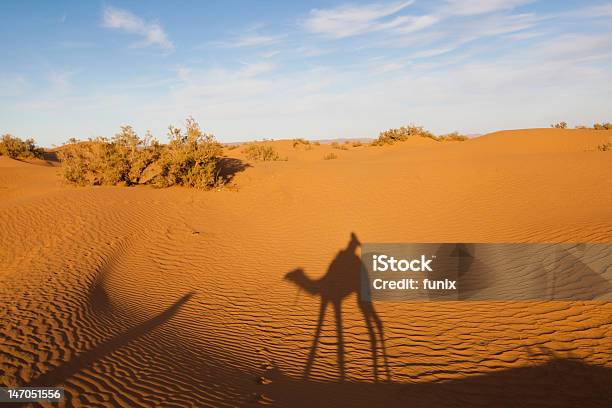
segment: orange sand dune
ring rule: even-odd
[[[60,182],[61,169],[0,158],[0,315],[2,339],[0,357],[3,386],[65,386],[69,406],[240,406],[259,403],[280,406],[608,406],[612,400],[612,303],[606,302],[376,302],[369,311],[359,307],[352,291],[341,303],[342,328],[337,327],[331,306],[322,321],[317,351],[311,353],[319,312],[319,296],[309,293],[339,251],[348,246],[352,232],[362,242],[612,242],[612,154],[597,151],[597,145],[609,141],[608,131],[536,129],[499,132],[461,143],[418,138],[391,146],[336,149],[329,145],[294,148],[290,141],[270,142],[287,161],[257,162],[234,175],[231,188],[205,192],[179,188],[71,187]],[[372,330],[382,329],[383,341],[372,342],[367,323],[371,313]],[[284,279],[287,273],[300,267],[304,273],[295,279]],[[225,151],[228,156],[246,160],[239,148]],[[322,160],[330,151],[338,154],[336,160]]]

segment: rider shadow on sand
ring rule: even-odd
[[[337,359],[339,370],[340,381],[345,381],[345,358],[342,319],[342,301],[355,292],[357,296],[357,304],[364,319],[369,336],[372,356],[372,363],[375,381],[378,382],[378,356],[379,352],[378,339],[380,339],[386,380],[390,382],[391,378],[388,366],[383,329],[383,324],[376,311],[372,302],[364,300],[360,289],[361,277],[361,262],[356,250],[362,245],[355,234],[351,232],[351,237],[346,247],[340,250],[329,266],[325,275],[318,279],[313,279],[307,276],[302,268],[298,268],[286,274],[285,279],[293,283],[310,294],[320,297],[320,307],[317,325],[303,376],[304,381],[308,378],[314,362],[327,307],[329,303],[333,306],[336,324],[337,348]]]

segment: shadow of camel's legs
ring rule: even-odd
[[[378,381],[378,365],[377,361],[378,357],[376,334],[372,325],[372,320],[373,320],[379,335],[381,344],[385,372],[387,381],[390,383],[391,379],[387,356],[382,322],[372,304],[368,302],[359,301],[359,306],[362,312],[369,334],[372,351],[373,367],[375,381]]]
[[[308,379],[316,355],[316,351],[318,344],[323,323],[326,309],[327,305],[327,301],[321,299],[320,310],[318,321],[309,355],[304,372],[303,376],[303,380]]]
[[[334,309],[336,321],[337,345],[337,359],[339,367],[340,380],[342,383],[345,379],[345,369],[344,352],[343,329],[342,325],[341,304],[340,302],[334,302]]]
[[[386,375],[387,381],[391,383],[391,376],[389,368],[386,350],[384,335],[382,322],[377,313],[373,307],[371,307],[372,316],[374,319],[380,337],[382,350],[383,359]]]
[[[378,382],[378,355],[376,334],[375,334],[371,319],[373,317],[369,313],[362,309],[363,315],[365,321],[369,336],[372,356],[372,362],[374,378],[375,382]]]

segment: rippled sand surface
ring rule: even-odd
[[[242,406],[252,404],[292,406],[610,406],[612,375],[612,303],[606,302],[373,302],[369,308],[359,307],[352,285],[339,279],[328,285],[323,278],[338,252],[347,249],[353,232],[360,242],[612,242],[612,153],[596,151],[609,137],[606,131],[536,129],[500,132],[465,142],[439,142],[421,138],[390,146],[334,149],[330,146],[294,147],[287,140],[272,143],[287,161],[254,163],[234,176],[232,188],[203,192],[179,188],[71,187],[61,183],[61,168],[0,158],[0,361],[2,384],[9,386],[65,386],[68,406]],[[320,321],[321,293],[337,294],[337,316],[331,303]],[[301,268],[298,280],[285,280],[286,273]],[[239,148],[225,153],[244,160]],[[331,151],[339,156],[334,160],[322,160]]]

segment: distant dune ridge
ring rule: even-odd
[[[319,323],[322,295],[284,278],[290,271],[299,270],[313,282],[336,270],[333,261],[351,247],[352,233],[362,242],[612,242],[612,153],[597,148],[610,141],[610,131],[551,129],[500,131],[458,143],[419,138],[379,147],[349,145],[345,151],[324,143],[308,149],[294,146],[291,140],[268,142],[285,161],[251,161],[241,148],[222,148],[230,170],[229,184],[207,191],[177,187],[73,187],[62,181],[60,168],[39,159],[20,161],[0,156],[0,334],[0,369],[3,386],[58,385],[65,387],[69,406],[241,406],[260,403],[278,406],[610,406],[612,375],[612,303],[597,302],[376,302],[365,312],[358,305],[355,291],[336,291],[346,283],[341,279],[331,283],[326,296],[342,306],[337,317],[330,306]],[[323,160],[330,152],[338,158]]]

